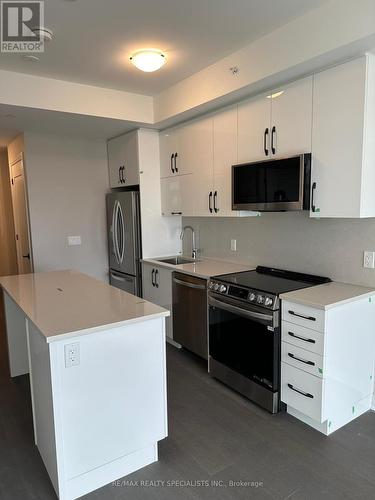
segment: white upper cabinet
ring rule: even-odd
[[[170,177],[177,174],[175,167],[176,160],[175,155],[178,149],[177,138],[177,130],[168,130],[160,133],[160,166],[161,178]]]
[[[233,216],[237,216],[238,212],[232,210],[232,201],[231,188],[232,184],[231,177],[232,165],[237,164],[237,147],[238,143],[237,136],[237,106],[219,113],[213,117],[213,211],[213,215],[225,217]]]
[[[271,101],[271,126],[270,137],[271,141],[270,148],[270,157],[281,158],[311,152],[312,116],[313,77],[311,76],[274,91],[269,101]]]
[[[310,216],[315,217],[346,217],[350,218],[367,217],[375,217],[375,77],[375,64],[373,55],[366,55],[341,65],[339,65],[315,75],[314,82],[313,126],[312,143],[312,199]]]
[[[161,178],[188,174],[193,172],[195,162],[199,161],[199,153],[197,150],[197,156],[195,156],[190,145],[196,144],[198,148],[201,147],[201,152],[204,152],[203,136],[200,140],[199,136],[200,126],[198,121],[178,128],[164,131],[160,133],[160,152]]]
[[[193,184],[193,177],[192,173],[187,175],[181,175],[170,177],[161,178],[161,208],[163,216],[195,216],[194,207],[194,197],[193,195],[195,187]]]
[[[271,105],[270,100],[265,95],[260,97],[259,96],[243,103],[238,106],[238,163],[243,163],[266,159],[270,157],[270,139],[271,117]]]
[[[131,186],[139,184],[139,160],[138,137],[138,131],[134,131],[113,139],[109,140],[107,145],[108,149],[108,163],[110,187],[113,188]]]
[[[242,163],[291,156],[297,154],[311,152],[312,108],[312,76],[301,80],[297,81],[239,105],[238,110],[238,162]]]

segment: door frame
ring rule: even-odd
[[[13,187],[14,183],[13,178],[13,168],[17,163],[22,162],[22,168],[24,180],[24,192],[26,208],[26,216],[27,232],[29,244],[30,258],[30,264],[31,272],[34,272],[34,266],[33,249],[31,233],[29,204],[28,185],[27,176],[24,158],[24,153],[20,152],[12,163],[9,163],[10,176],[11,190],[12,196],[13,216],[14,218],[14,210]],[[15,231],[14,237],[16,238],[16,226]],[[18,254],[17,256],[17,268],[18,266]],[[19,268],[18,271],[19,274]]]

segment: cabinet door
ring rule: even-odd
[[[313,129],[312,146],[312,176],[313,196],[312,205],[316,211],[309,214],[313,217],[359,217],[361,206],[361,194],[364,117],[366,84],[366,61],[363,57],[335,67],[317,74],[314,79]]]
[[[194,214],[197,216],[207,216],[211,214],[209,207],[209,193],[213,191],[213,119],[210,117],[198,121],[191,124],[185,128],[184,134],[180,141],[183,154],[183,163],[184,167],[188,168],[193,172],[194,180],[194,187],[190,194],[191,197],[194,201]]]
[[[186,174],[190,173],[199,174],[204,171],[211,170],[211,176],[212,174],[212,118],[206,118],[195,121],[184,126],[177,130],[177,149],[178,155],[176,161],[176,165],[178,169],[178,174]]]
[[[157,299],[156,292],[156,287],[153,285],[154,281],[155,270],[155,266],[151,264],[143,262],[142,265],[142,276],[143,298],[146,300],[155,304]]]
[[[175,171],[174,162],[174,156],[177,151],[177,132],[174,130],[167,130],[160,133],[160,174],[161,178],[170,177],[176,175]]]
[[[161,179],[161,201],[162,215],[167,216],[175,215],[194,216],[194,197],[195,187],[193,181],[193,177],[192,173],[187,175],[180,175]]]
[[[270,101],[272,106],[271,133],[271,157],[284,157],[304,153],[311,152],[312,114],[312,90],[313,78],[312,76],[276,90],[272,92]]]
[[[231,176],[232,166],[237,163],[237,107],[232,109],[226,110],[214,116],[213,121],[213,132],[214,182],[214,211],[214,215],[227,217],[237,215],[237,211],[232,210]]]
[[[271,112],[271,100],[265,95],[248,101],[238,106],[238,163],[245,163],[270,158],[270,134]],[[268,128],[268,134],[265,133]]]
[[[139,165],[138,142],[138,132],[135,131],[113,139],[108,141],[108,156],[110,183],[110,187],[118,187],[131,186],[139,184]]]

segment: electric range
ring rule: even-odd
[[[211,279],[208,286],[209,322],[209,372],[213,376],[273,413],[280,411],[280,353],[281,349],[280,322],[280,294],[329,282],[330,278],[259,266],[255,270],[218,276]]]

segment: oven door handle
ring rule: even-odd
[[[249,310],[238,307],[216,299],[212,297],[209,297],[209,305],[214,306],[232,313],[237,314],[244,317],[256,320],[258,320],[258,322],[262,322],[273,323],[273,315],[270,315]]]

